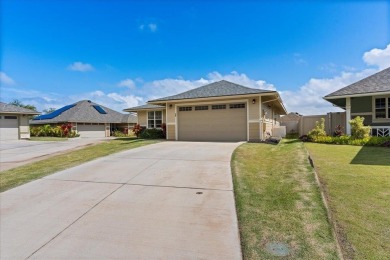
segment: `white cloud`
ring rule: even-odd
[[[375,48],[369,51],[364,53],[363,58],[364,61],[369,65],[373,65],[378,66],[380,70],[390,67],[390,44],[388,44],[386,48],[382,49]]]
[[[178,79],[170,78],[148,82],[145,82],[141,88],[140,86],[140,95],[146,97],[146,100],[149,100],[163,97],[173,95],[208,84],[216,81],[225,80],[233,82],[242,85],[253,88],[271,90],[275,90],[274,85],[268,83],[263,80],[255,80],[250,78],[245,74],[240,74],[234,71],[229,74],[222,75],[218,72],[212,72],[208,74],[206,78],[202,78],[194,80],[186,80],[180,77],[176,78]]]
[[[153,23],[150,23],[148,26],[151,32],[155,32],[157,29],[157,25]]]
[[[91,64],[79,62],[75,62],[71,64],[66,68],[69,70],[82,72],[93,71],[94,69],[94,68]]]
[[[130,89],[134,89],[135,87],[135,82],[133,80],[129,79],[127,79],[120,81],[118,84],[118,86],[122,87],[126,87]]]
[[[298,65],[305,65],[309,63],[302,57],[302,54],[298,53],[294,53],[293,55],[294,59],[294,63]]]
[[[0,82],[4,84],[10,85],[14,85],[15,83],[15,81],[5,73],[4,72],[0,72]]]
[[[281,96],[288,111],[291,112],[298,112],[304,115],[324,114],[333,111],[341,111],[341,109],[332,106],[329,102],[324,100],[323,97],[337,90],[368,76],[378,71],[370,68],[359,72],[343,72],[339,75],[332,78],[324,79],[319,79],[313,78],[311,79],[296,91],[280,91]]]
[[[157,31],[157,24],[155,23],[150,23],[146,24],[141,24],[138,28],[142,31],[147,30],[154,33],[155,32]]]

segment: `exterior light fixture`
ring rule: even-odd
[[[169,104],[169,108],[172,108],[172,104]]]
[[[252,104],[255,104],[256,103],[256,99],[252,99]]]

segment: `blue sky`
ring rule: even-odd
[[[8,102],[17,99],[29,104],[35,104],[40,111],[51,106],[56,108],[83,99],[89,99],[118,110],[141,104],[152,98],[174,94],[221,79],[227,79],[249,87],[275,89],[281,92],[283,100],[288,110],[303,113],[324,113],[334,109],[331,105],[322,100],[322,96],[371,74],[390,65],[390,1],[186,1],[136,1],[114,0],[77,1],[1,0],[1,101]]]

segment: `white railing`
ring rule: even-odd
[[[390,137],[390,126],[371,126],[371,136],[386,137]]]

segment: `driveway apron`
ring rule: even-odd
[[[161,142],[104,157],[57,173],[0,194],[1,217],[0,222],[0,259],[51,259],[55,258],[72,259],[88,258],[97,259],[117,258],[122,259],[241,259],[241,253],[230,166],[231,153],[241,143],[173,142]]]

